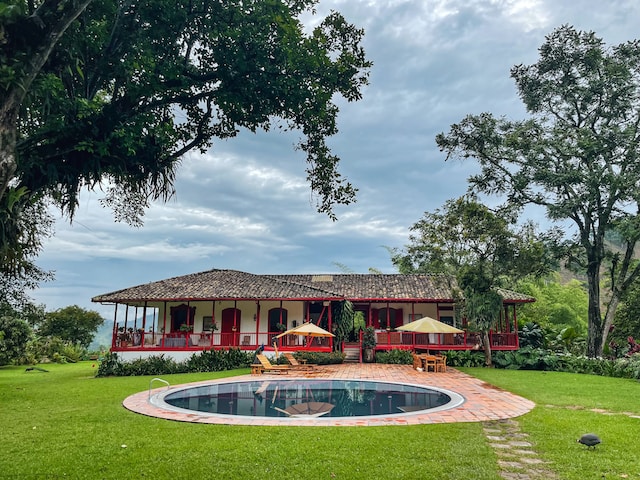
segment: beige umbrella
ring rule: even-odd
[[[291,406],[285,409],[274,407],[274,409],[291,417],[317,417],[322,416],[330,412],[335,407],[331,403],[321,402],[317,402],[308,402],[291,405]]]
[[[276,336],[275,338],[279,338],[288,335],[297,335],[313,337],[334,337],[333,334],[310,322],[304,323],[294,328],[288,330]]]
[[[429,317],[424,317],[396,328],[397,330],[420,333],[442,334],[449,333],[464,333],[464,331]]]

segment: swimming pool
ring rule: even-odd
[[[408,384],[369,380],[319,379],[256,379],[248,381],[221,382],[176,388],[153,395],[149,400],[153,405],[177,412],[190,412],[202,416],[231,416],[276,418],[281,419],[294,418],[343,418],[403,415],[411,413],[440,411],[456,407],[464,402],[464,398],[459,394],[439,388]]]

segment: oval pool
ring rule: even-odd
[[[453,408],[463,403],[464,398],[457,393],[433,387],[367,380],[295,379],[269,379],[207,384],[169,390],[153,395],[150,400],[152,404],[175,411],[197,412],[201,415],[284,418],[327,418],[401,415],[409,413],[438,411]]]

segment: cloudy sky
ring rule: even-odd
[[[234,269],[255,273],[340,273],[346,270],[366,274],[371,267],[386,273],[395,272],[386,247],[403,247],[408,241],[408,228],[425,213],[466,192],[466,178],[474,167],[472,163],[446,162],[435,144],[435,136],[466,115],[487,111],[517,120],[525,113],[508,72],[513,65],[534,63],[545,36],[562,24],[596,32],[610,46],[640,37],[640,3],[635,0],[320,0],[317,10],[318,18],[335,9],[366,31],[364,46],[374,65],[362,101],[352,103],[340,102],[339,133],[330,143],[334,152],[342,158],[341,171],[359,190],[357,204],[336,208],[337,223],[316,212],[306,180],[304,155],[292,148],[298,137],[277,132],[254,134],[243,132],[235,139],[217,142],[207,155],[192,154],[184,158],[177,178],[177,197],[165,204],[155,204],[147,213],[144,227],[137,229],[114,222],[109,211],[101,208],[96,194],[85,194],[73,225],[61,219],[57,223],[55,236],[47,242],[38,264],[55,272],[56,280],[44,285],[31,296],[51,310],[74,304],[99,311],[110,319],[112,308],[90,303],[92,296],[152,281],[213,268]]]

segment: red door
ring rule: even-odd
[[[239,325],[240,311],[234,308],[227,308],[222,311],[221,328],[221,345],[226,346],[238,346],[238,332],[234,329],[234,325]],[[236,317],[238,321],[236,322]]]

